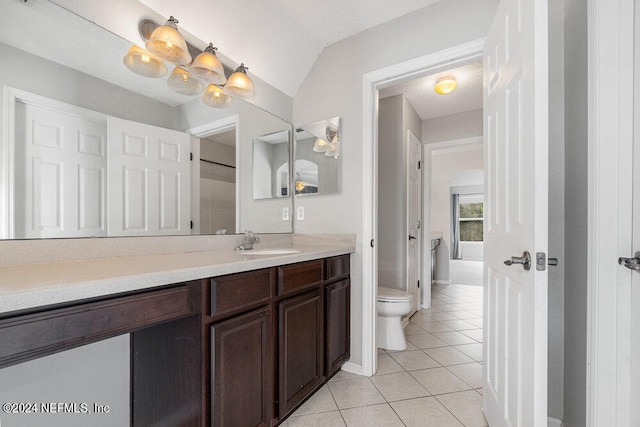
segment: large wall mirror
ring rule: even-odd
[[[38,238],[221,234],[241,233],[248,229],[261,233],[292,233],[292,219],[283,220],[283,211],[292,209],[290,160],[281,171],[274,171],[273,200],[256,200],[253,175],[254,141],[277,134],[284,154],[291,151],[293,128],[290,123],[242,99],[236,99],[230,108],[212,109],[202,104],[200,96],[190,97],[173,93],[162,79],[148,79],[135,75],[124,67],[122,59],[132,43],[72,13],[50,1],[9,2],[2,7],[7,24],[0,31],[0,54],[8,66],[0,69],[0,82],[7,101],[0,108],[4,127],[0,144],[0,238]],[[167,190],[156,198],[147,196],[155,191],[153,186]],[[162,196],[168,192],[180,195],[179,202]]]
[[[340,152],[342,141],[341,136],[340,118],[336,117],[300,126],[296,128],[295,171],[294,183],[296,195],[326,195],[340,192],[341,178],[341,169]]]

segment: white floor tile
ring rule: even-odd
[[[400,419],[388,404],[384,404],[343,410],[342,413],[347,426],[352,427],[369,427],[373,426],[388,427],[401,427],[404,425]]]
[[[341,409],[385,403],[385,400],[375,387],[368,377],[334,382],[329,382],[329,388],[339,409]]]
[[[411,372],[411,375],[433,395],[456,392],[471,389],[471,387],[446,369],[447,368],[434,368]]]
[[[439,402],[433,397],[420,398],[395,402],[390,404],[403,422],[409,427],[462,427],[463,425]]]
[[[410,399],[420,397],[429,396],[430,394],[426,389],[407,372],[400,373],[379,376],[375,376],[370,379],[378,390],[383,396],[387,402]]]

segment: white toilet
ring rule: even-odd
[[[412,303],[412,297],[409,293],[395,289],[383,287],[378,287],[377,308],[377,347],[389,350],[405,350],[407,346],[405,337],[401,322],[401,317],[407,314],[411,311]]]

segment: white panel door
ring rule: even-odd
[[[110,148],[108,169],[110,182],[109,193],[109,235],[184,235],[190,233],[190,161],[189,157],[190,137],[184,133],[112,117],[108,117],[108,131]]]
[[[15,175],[16,188],[15,197],[16,213],[24,211],[25,215],[15,213],[15,238],[41,238],[107,236],[106,215],[106,124],[86,118],[35,105],[16,102],[16,162]]]
[[[421,142],[409,131],[407,131],[407,198],[406,202],[407,210],[407,223],[408,239],[406,240],[407,264],[406,268],[407,290],[413,297],[412,303],[413,307],[409,317],[419,309],[420,302],[422,300],[418,286],[421,268],[420,262],[421,234],[420,230],[422,217],[421,215],[422,197],[422,179],[420,163],[421,159]]]
[[[548,239],[548,89],[547,2],[543,0],[501,0],[484,47],[485,179],[486,186],[484,300],[483,408],[488,422],[492,427],[507,426],[547,426],[547,277],[546,262],[537,270],[536,253],[546,256]],[[526,250],[532,256],[531,267],[528,271],[520,264],[505,265],[505,260],[522,256]]]

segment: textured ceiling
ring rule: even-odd
[[[324,47],[365,30],[436,2],[437,0],[237,0],[186,0],[178,2],[174,0],[140,0],[147,6],[166,17],[172,15],[179,19],[179,25],[205,43],[211,42],[225,55],[238,63],[244,62],[254,74],[290,96],[294,95]]]
[[[422,120],[426,120],[434,118],[482,108],[483,104],[482,87],[483,81],[481,61],[431,75],[408,81],[379,90],[379,98],[384,98],[400,94],[404,94]],[[440,78],[449,75],[456,77],[458,86],[455,91],[447,95],[440,95],[435,92],[434,87],[436,81]]]

